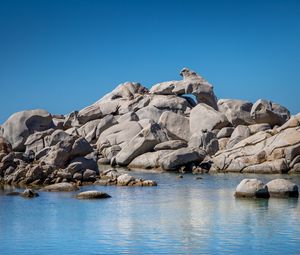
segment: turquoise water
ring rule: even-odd
[[[184,179],[177,179],[175,174],[138,173],[134,175],[156,180],[160,184],[156,187],[120,187],[110,186],[106,187],[98,186],[83,187],[82,190],[95,189],[101,190],[110,194],[112,198],[104,200],[98,200],[80,201],[73,198],[74,193],[52,193],[40,192],[40,197],[31,200],[18,197],[5,196],[4,191],[0,191],[0,254],[273,254],[300,254],[300,207],[297,199],[241,200],[236,200],[233,195],[236,186],[246,175],[202,175],[203,179],[198,180],[192,175],[184,175]],[[278,176],[260,176],[265,182]],[[300,184],[300,177],[292,177],[292,181]]]

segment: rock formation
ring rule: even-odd
[[[111,171],[104,174],[101,164],[119,165],[131,168],[152,168],[160,170],[175,171],[185,167],[189,170],[194,169],[216,172],[267,173],[300,173],[300,114],[292,117],[286,108],[276,103],[261,99],[254,103],[233,99],[221,99],[217,101],[212,85],[194,71],[184,68],[180,73],[182,80],[162,82],[153,86],[150,90],[135,82],[128,82],[121,84],[115,89],[93,104],[81,110],[72,112],[67,115],[53,115],[44,110],[32,110],[15,113],[0,127],[0,182],[22,185],[55,185],[68,182],[74,184],[94,183],[103,184],[152,186],[155,182],[139,180],[129,176],[116,176],[115,172]],[[58,185],[47,189],[64,189],[68,187]]]

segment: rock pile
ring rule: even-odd
[[[138,83],[128,82],[122,84],[95,103],[79,111],[75,111],[67,115],[53,115],[44,110],[32,110],[15,113],[0,127],[0,179],[3,183],[29,185],[49,185],[62,182],[85,183],[104,182],[100,178],[104,176],[98,165],[105,164],[125,166],[131,168],[151,168],[172,171],[184,168],[189,169],[198,169],[205,165],[205,171],[225,172],[230,171],[264,173],[300,173],[300,115],[292,116],[286,108],[278,104],[265,100],[259,100],[253,103],[240,100],[224,99],[217,100],[212,85],[194,71],[184,68],[181,72],[182,80],[162,82],[153,86],[150,90]],[[119,184],[114,178],[111,183]]]

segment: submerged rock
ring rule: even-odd
[[[86,191],[78,193],[76,196],[77,199],[99,199],[110,198],[111,196],[104,192],[99,191],[95,190],[90,190],[92,191]]]

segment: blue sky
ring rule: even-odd
[[[300,1],[294,0],[252,1],[205,1],[153,0],[145,1],[113,0],[109,1],[75,0],[0,0],[0,86],[1,90],[0,113],[0,123],[4,122],[12,113],[27,109],[42,108],[54,113],[66,113],[83,108],[97,100],[120,83],[127,81],[138,81],[149,88],[157,82],[180,78],[179,73],[180,69],[185,66],[197,71],[213,84],[218,98],[235,98],[255,101],[259,98],[266,98],[282,104],[290,109],[292,113],[300,112]]]

